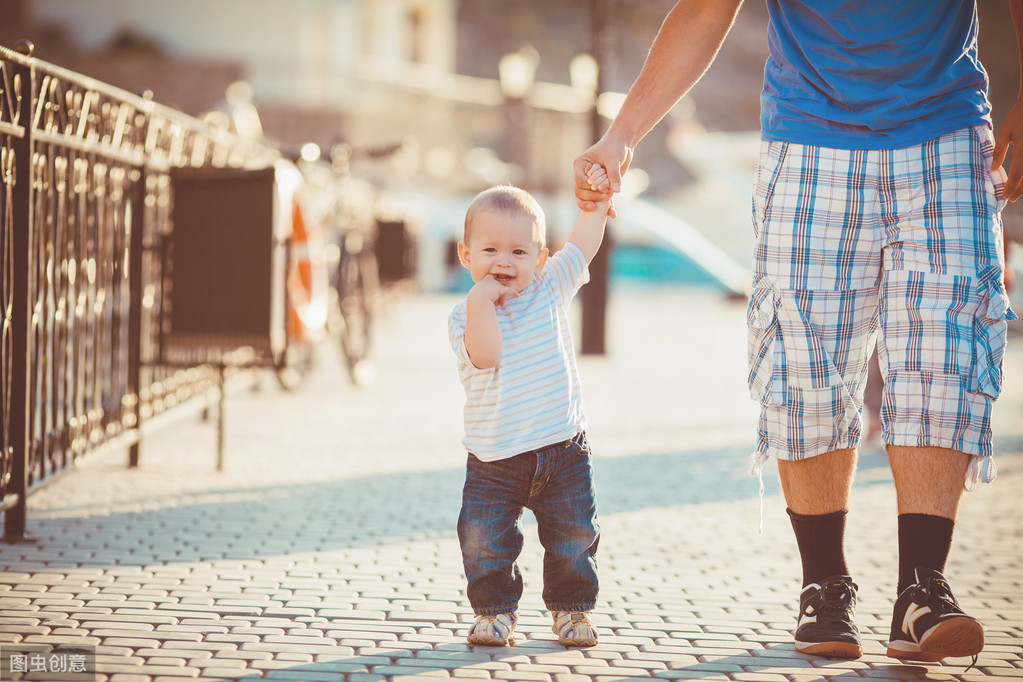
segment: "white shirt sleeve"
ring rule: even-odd
[[[549,258],[544,268],[544,272],[551,282],[554,290],[563,304],[567,305],[582,285],[589,281],[589,272],[585,258],[578,246],[570,242]]]

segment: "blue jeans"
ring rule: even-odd
[[[544,602],[549,610],[588,611],[594,609],[598,588],[595,556],[599,540],[590,451],[583,432],[572,439],[498,461],[483,462],[469,453],[458,532],[468,584],[467,594],[475,614],[491,615],[515,611],[523,590],[523,583],[517,560],[523,546],[521,519],[525,508],[532,510],[537,520],[539,539],[544,548]]]

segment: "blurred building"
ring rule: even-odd
[[[446,71],[453,70],[455,59],[455,0],[220,0],[176,0],[172,2],[139,2],[135,0],[33,0],[28,7],[35,23],[63,26],[81,49],[98,51],[129,34],[155,43],[170,57],[186,57],[241,64],[249,84],[268,102],[299,102],[311,106],[342,106],[352,97],[357,68],[372,62],[382,65],[412,63]]]
[[[491,78],[457,75],[457,0],[177,0],[173,3],[130,0],[34,0],[21,5],[24,26],[19,35],[35,41],[37,56],[132,91],[150,90],[156,100],[195,115],[217,105],[229,83],[242,78],[250,85],[268,137],[288,146],[312,141],[326,147],[340,140],[367,146],[409,141],[418,158],[406,159],[405,171],[417,167],[429,181],[469,188],[499,180],[522,181],[526,175],[537,185],[547,186],[566,173],[568,159],[586,145],[589,132],[585,122],[591,95],[565,85],[535,83],[534,73],[526,73],[528,91],[515,96],[515,105],[526,105],[527,112],[509,112],[509,96],[500,88],[495,57]],[[530,155],[533,146],[545,153]]]

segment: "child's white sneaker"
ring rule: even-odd
[[[475,616],[475,620],[469,629],[467,638],[468,644],[492,646],[505,646],[514,642],[513,634],[518,618],[517,612],[510,613],[487,615],[481,614]]]
[[[589,620],[590,612],[574,611],[552,611],[553,621],[553,631],[558,637],[559,643],[567,647],[572,646],[580,647],[597,645],[598,641],[598,633],[596,628]]]

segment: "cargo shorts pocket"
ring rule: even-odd
[[[982,158],[978,167],[988,170],[988,177],[984,189],[993,197],[994,203],[992,207],[996,212],[1002,210],[1008,202],[1005,197],[1005,186],[1007,182],[1007,173],[1004,167],[992,168],[993,155],[995,144],[991,127],[986,125],[972,127],[971,131],[976,143],[979,147]]]
[[[751,397],[763,404],[779,406],[785,404],[785,356],[784,347],[781,337],[781,328],[777,314],[777,295],[774,289],[766,286],[754,286],[747,308],[748,338],[748,364],[749,368],[748,383]]]
[[[1003,381],[1003,359],[1007,338],[1007,322],[1016,318],[1001,280],[1001,270],[993,269],[982,277],[982,290],[979,310],[974,322],[974,348],[973,367],[968,384],[970,392],[983,394],[993,399],[998,397]]]
[[[751,206],[752,220],[755,237],[759,237],[763,224],[769,215],[771,203],[776,185],[786,159],[789,143],[776,141],[762,141],[754,174]]]

